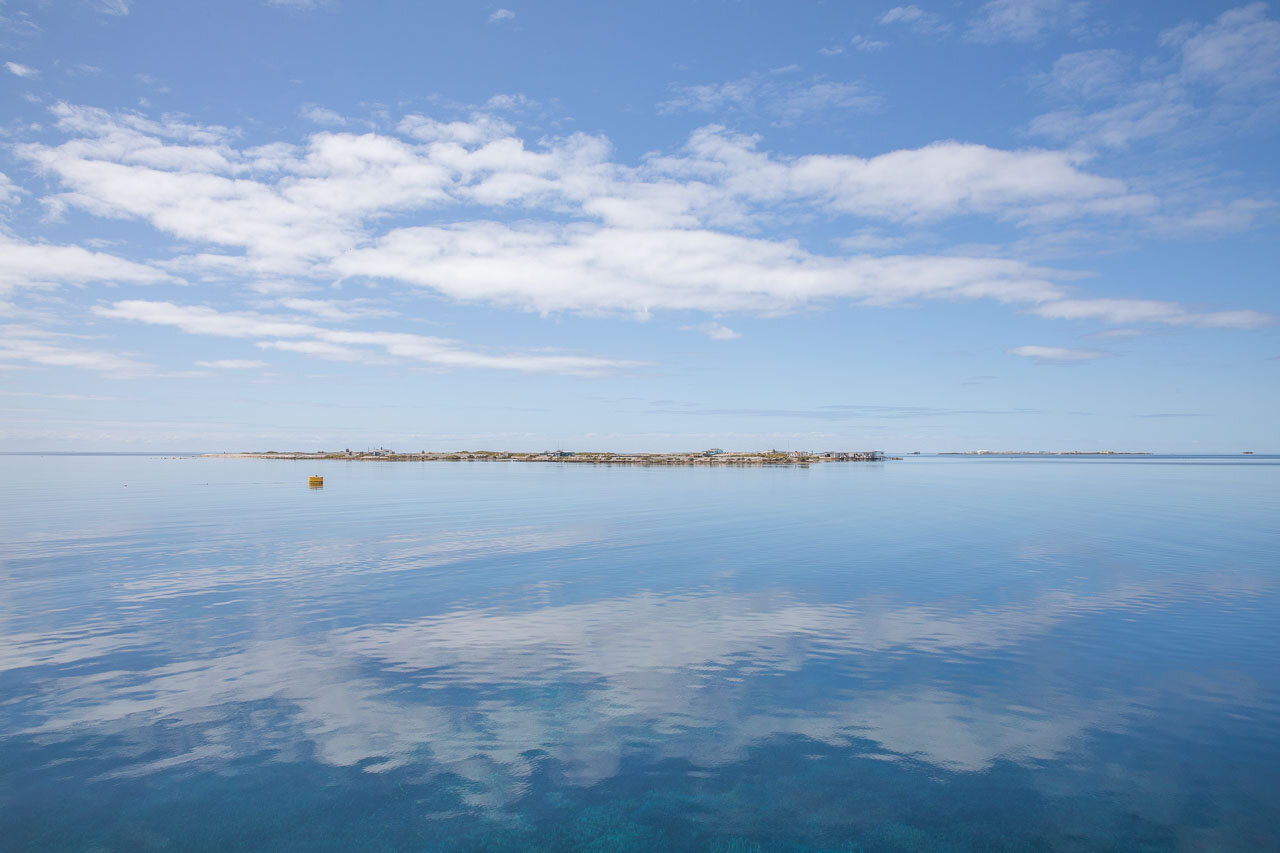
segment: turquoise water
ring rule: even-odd
[[[1274,458],[1028,459],[927,458],[775,469],[624,468],[508,463],[271,462],[185,458],[0,456],[0,848],[7,850],[1280,850],[1280,460]],[[307,490],[308,473],[325,475],[323,490]]]

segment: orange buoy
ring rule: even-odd
[[[309,488],[323,488],[323,477],[318,475],[313,475],[308,478],[308,484]]]

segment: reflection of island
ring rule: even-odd
[[[902,457],[888,457],[881,451],[791,451],[727,452],[717,448],[691,453],[632,453],[549,451],[530,453],[498,451],[414,452],[406,453],[380,448],[375,450],[359,451],[276,452],[203,454],[207,457],[300,460],[446,461],[502,461],[598,464],[691,466],[798,465],[803,466],[811,463],[883,461]]]
[[[943,452],[938,455],[987,456],[1147,456],[1154,455],[1150,452],[1140,451],[1114,451],[1110,450],[1094,451],[1002,451],[976,450],[974,451],[952,452]]]

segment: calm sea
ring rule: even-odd
[[[1280,459],[1266,457],[1099,459],[928,458],[773,469],[630,468],[508,463],[273,462],[192,458],[0,456],[0,848],[7,850],[919,850],[1278,850],[1280,839]],[[307,489],[309,473],[324,475],[324,489]]]

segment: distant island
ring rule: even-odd
[[[824,451],[820,452],[796,451],[727,452],[718,448],[686,453],[635,453],[579,452],[559,450],[530,453],[498,451],[414,452],[399,452],[384,448],[362,451],[268,452],[201,454],[206,457],[290,460],[344,460],[389,462],[410,461],[489,461],[548,462],[578,464],[706,466],[805,465],[816,463],[859,462],[875,462],[902,458],[886,456],[882,451]]]
[[[983,456],[987,455],[1000,456],[1144,456],[1153,455],[1153,453],[1142,451],[1113,451],[1109,450],[1097,451],[1001,451],[977,450],[975,451],[951,452],[944,452],[937,455]]]

